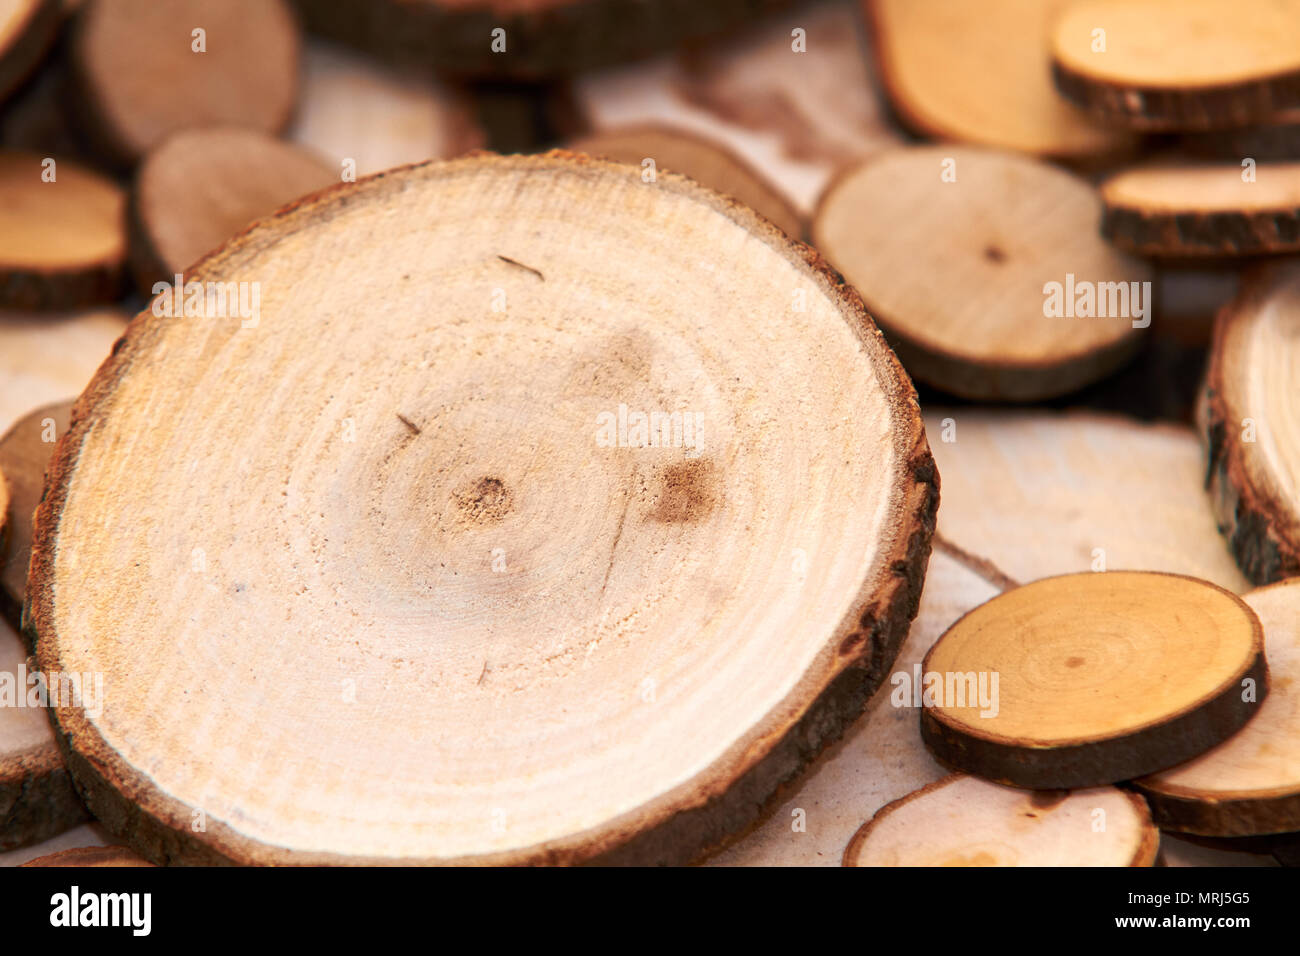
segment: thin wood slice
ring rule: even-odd
[[[139,168],[132,203],[132,266],[141,291],[149,294],[157,281],[174,282],[174,276],[253,222],[295,199],[340,181],[340,174],[310,152],[260,132],[236,127],[212,127],[178,132],[149,154]]]
[[[126,248],[125,194],[115,183],[72,162],[27,152],[0,150],[0,309],[75,309],[114,299],[119,291]]]
[[[744,208],[671,173],[648,185],[629,167],[558,153],[537,157],[480,157],[404,169],[319,194],[242,235],[192,271],[194,282],[260,282],[260,319],[141,316],[78,402],[38,513],[28,603],[43,666],[102,674],[112,691],[99,718],[71,706],[56,711],[75,772],[100,820],[154,862],[684,861],[750,824],[771,795],[857,716],[890,667],[916,608],[937,502],[937,482],[911,386],[856,300],[813,255]],[[658,432],[653,445],[637,426],[640,411],[690,412],[700,431]]]
[[[64,402],[36,409],[11,427],[0,440],[0,474],[4,477],[10,496],[8,508],[9,530],[7,541],[0,534],[0,612],[16,630],[20,628],[32,538],[32,516],[42,494],[44,476],[56,439],[65,432],[72,403]]]
[[[927,136],[1009,149],[1042,156],[1091,164],[1134,148],[1131,134],[1099,125],[1061,98],[1052,85],[1049,44],[1052,21],[1067,4],[1065,0],[985,0],[979,3],[953,3],[948,0],[864,0],[872,18],[882,81],[897,111],[908,124]]]
[[[1265,584],[1300,573],[1300,424],[1295,381],[1300,373],[1300,270],[1292,266],[1259,272],[1247,282],[1241,295],[1219,315],[1211,352],[1199,417],[1208,448],[1207,481],[1218,523],[1240,568],[1254,583]]]
[[[1141,797],[1112,787],[1066,792],[1029,793],[955,773],[889,804],[858,831],[844,852],[843,865],[861,867],[934,866],[946,867],[1091,866],[1147,867],[1155,863],[1160,836]]]
[[[297,27],[285,0],[88,0],[77,21],[71,55],[87,132],[106,159],[128,167],[179,129],[212,125],[241,125],[276,134],[288,124],[295,103],[300,42]]]
[[[55,867],[71,868],[100,867],[149,867],[154,865],[126,847],[122,846],[99,846],[91,847],[72,848],[29,861],[21,866],[42,868]]]
[[[1119,252],[1096,235],[1101,206],[1091,185],[1069,173],[1033,159],[967,147],[927,146],[884,153],[838,177],[822,196],[811,229],[814,243],[857,289],[913,377],[956,395],[983,400],[1032,401],[1071,392],[1116,370],[1135,353],[1150,315],[1150,268]],[[1054,299],[1047,284],[1056,283]]]
[[[4,101],[34,69],[52,45],[58,30],[60,19],[60,0],[6,0],[0,7],[0,102]]]
[[[579,138],[570,144],[570,149],[637,166],[645,174],[662,168],[682,173],[709,187],[744,202],[790,236],[799,237],[804,233],[803,220],[781,193],[741,159],[708,139],[666,126],[648,125],[609,131]],[[646,164],[647,159],[653,161],[653,166]]]
[[[1296,706],[1300,680],[1300,580],[1289,580],[1250,593],[1243,597],[1261,620],[1272,689],[1253,720],[1219,746],[1185,764],[1139,780],[1135,784],[1145,794],[1157,821],[1163,829],[1213,836],[1244,836],[1300,831],[1300,761],[1295,752],[1300,743],[1300,706]]]
[[[1102,233],[1120,248],[1142,255],[1173,257],[1214,256],[1241,256],[1300,251],[1300,161],[1259,165],[1248,180],[1241,164],[1154,164],[1122,171],[1105,181],[1100,188],[1105,208]]]
[[[922,737],[945,764],[1002,783],[1038,789],[1073,788],[1114,783],[1167,768],[1202,753],[1226,739],[1256,714],[1268,690],[1261,626],[1253,611],[1237,596],[1210,583],[1183,576],[1151,572],[1113,571],[1047,578],[1007,592],[964,616],[933,647],[924,661],[925,675],[935,674],[944,684],[921,713]]]
[[[1143,130],[1211,129],[1264,123],[1300,106],[1300,0],[1281,0],[1251,5],[1247,13],[1236,0],[1084,0],[1070,5],[1054,24],[1051,45],[1055,82],[1062,95],[1100,120]]]

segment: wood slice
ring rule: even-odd
[[[741,159],[708,139],[668,127],[651,125],[610,131],[580,138],[570,144],[570,149],[637,166],[644,173],[647,169],[645,159],[653,160],[655,170],[662,168],[682,173],[711,188],[744,202],[790,236],[801,237],[804,231],[803,219],[781,193]]]
[[[882,81],[902,119],[922,134],[932,137],[1010,149],[1031,154],[1091,164],[1134,148],[1134,140],[1129,133],[1099,126],[1078,109],[1062,100],[1053,87],[1048,46],[1051,22],[1067,4],[1065,0],[986,0],[977,4],[930,0],[865,0],[873,25]]]
[[[1300,580],[1291,580],[1251,592],[1243,597],[1261,620],[1272,689],[1255,719],[1219,746],[1185,764],[1135,782],[1145,795],[1161,828],[1210,836],[1247,836],[1300,830],[1300,763],[1293,752],[1300,737],[1300,709],[1297,705],[1300,675]]]
[[[1100,120],[1144,130],[1204,129],[1243,126],[1267,121],[1300,105],[1300,50],[1294,41],[1300,34],[1300,1],[1288,0],[1252,5],[1248,16],[1234,0],[1082,0],[1069,6],[1054,25],[1051,44],[1054,79],[1062,95]],[[1104,30],[1104,50],[1098,47],[1097,30]]]
[[[295,103],[300,42],[296,24],[284,0],[88,0],[78,17],[72,43],[72,64],[86,131],[106,160],[129,167],[177,130],[199,126],[239,124],[276,134],[288,124]],[[195,30],[203,30],[203,52],[196,51]]]
[[[1241,295],[1220,314],[1215,331],[1199,418],[1208,446],[1207,481],[1219,525],[1240,568],[1254,583],[1265,584],[1300,573],[1300,425],[1297,421],[1295,384],[1300,356],[1300,271],[1293,267],[1259,273],[1247,283]]]
[[[340,174],[311,153],[258,131],[235,127],[212,127],[180,131],[150,153],[139,166],[132,203],[132,265],[141,292],[153,295],[156,282],[175,282],[176,275],[253,222],[297,198],[340,181]]]
[[[126,250],[125,195],[113,182],[68,160],[58,160],[31,153],[0,150],[0,309],[77,309],[117,297]]]
[[[814,255],[745,209],[670,173],[647,185],[635,169],[558,153],[540,157],[481,157],[401,170],[319,194],[242,235],[192,271],[194,282],[261,282],[261,312],[255,329],[235,319],[141,316],[78,402],[38,512],[28,603],[43,665],[104,674],[112,693],[100,718],[63,706],[55,716],[97,817],[154,862],[684,861],[749,825],[766,802],[857,715],[889,669],[917,606],[937,500],[937,482],[910,384],[855,300]],[[698,410],[701,440],[610,434],[618,410]],[[795,548],[805,551],[804,574],[791,574]]]
[[[1027,793],[956,773],[887,805],[857,832],[843,854],[843,865],[859,867],[935,866],[948,867],[1037,866],[1112,866],[1147,867],[1155,862],[1160,836],[1141,797],[1112,787],[1070,792]]]
[[[35,859],[23,864],[24,867],[149,867],[154,865],[126,847],[120,846],[73,848]]]
[[[1120,248],[1142,255],[1175,257],[1260,255],[1300,250],[1300,162],[1260,165],[1254,181],[1243,181],[1243,168],[1238,164],[1209,164],[1189,165],[1155,164],[1123,171],[1106,180],[1100,188],[1105,210],[1101,232]]]
[[[60,22],[59,0],[9,0],[0,11],[0,102],[4,101],[35,68],[54,42]]]
[[[1268,691],[1260,621],[1239,597],[1210,583],[1179,575],[1134,571],[1113,571],[1047,578],[1007,592],[964,616],[939,640],[924,660],[924,671],[953,685],[921,713],[922,738],[944,764],[1003,783],[1038,789],[1065,789],[1114,783],[1173,766],[1222,742],[1256,714]],[[969,699],[960,675],[978,676],[981,699]]]
[[[1032,401],[1068,393],[1113,372],[1136,353],[1150,310],[1150,268],[1116,251],[1095,234],[1102,209],[1091,185],[1069,173],[1032,159],[964,147],[926,146],[886,153],[840,175],[821,197],[810,231],[816,246],[859,292],[913,377],[951,393],[980,400]],[[1106,310],[1107,316],[1083,316],[1083,288],[1092,288],[1093,311]],[[1048,282],[1058,283],[1056,313],[1048,315]],[[1132,289],[1137,288],[1147,313],[1141,318]],[[1125,283],[1113,296],[1102,283]],[[956,181],[943,181],[945,170],[955,171]]]
[[[32,542],[32,516],[43,492],[44,475],[57,437],[63,434],[68,424],[71,402],[45,406],[32,412],[11,427],[0,440],[0,472],[8,486],[10,501],[8,506],[9,530],[7,543],[0,534],[0,612],[16,630],[21,627],[21,614],[26,592],[26,580]]]

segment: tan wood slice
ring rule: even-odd
[[[119,291],[126,246],[125,195],[115,183],[75,163],[33,153],[0,150],[0,309],[74,309],[114,299]]]
[[[1300,105],[1300,1],[1278,0],[1243,7],[1237,0],[1082,0],[1067,7],[1053,27],[1051,46],[1054,78],[1062,95],[1100,120],[1144,130],[1227,128],[1265,122]]]
[[[648,125],[614,130],[578,138],[568,145],[573,150],[637,166],[644,176],[666,169],[684,174],[707,186],[747,204],[789,235],[798,238],[805,231],[802,219],[786,198],[743,160],[723,147],[702,137],[669,127]],[[654,165],[645,164],[648,158]]]
[[[811,226],[812,241],[858,291],[912,376],[956,395],[983,400],[1033,401],[1070,392],[1113,372],[1135,353],[1150,315],[1150,267],[1117,251],[1096,234],[1102,208],[1091,185],[1070,173],[1030,158],[968,147],[924,146],[884,153],[838,176],[822,197]],[[1054,301],[1047,284],[1056,283]]]
[[[36,67],[54,41],[60,22],[59,0],[0,0],[0,102],[4,101]]]
[[[78,17],[72,43],[72,65],[83,108],[86,131],[106,159],[129,167],[178,129],[210,125],[243,125],[275,134],[289,123],[296,99],[300,41],[296,24],[285,0],[88,0]]]
[[[120,846],[103,846],[97,847],[73,848],[32,860],[21,865],[25,867],[148,867],[154,865],[126,847]]]
[[[941,684],[921,714],[922,737],[944,764],[1002,783],[1038,789],[1074,788],[1114,783],[1167,768],[1218,745],[1256,714],[1269,689],[1260,622],[1239,597],[1210,583],[1185,576],[1143,571],[1112,571],[1047,578],[1008,591],[964,616],[934,645],[923,663],[928,684],[933,673]]]
[[[910,384],[855,299],[817,258],[741,206],[669,173],[648,185],[633,168],[559,153],[538,157],[480,157],[396,171],[315,196],[236,239],[191,272],[196,283],[259,282],[258,322],[142,315],[78,402],[38,513],[28,600],[43,666],[105,675],[111,693],[99,718],[65,706],[55,715],[96,816],[150,860],[267,862],[687,860],[752,823],[763,804],[857,716],[888,671],[918,604],[938,485]],[[647,444],[636,425],[640,411],[690,411],[702,429]],[[808,560],[802,579],[788,573],[797,548]],[[634,427],[612,434],[622,405]]]
[[[8,486],[10,501],[8,506],[9,530],[7,542],[0,542],[0,612],[15,629],[19,628],[26,590],[26,580],[31,548],[32,516],[42,494],[44,474],[56,441],[67,428],[71,403],[64,402],[42,407],[30,413],[15,424],[0,439],[0,472]]]
[[[1257,273],[1230,306],[1220,313],[1216,326],[1199,418],[1208,449],[1207,481],[1218,523],[1240,568],[1254,583],[1263,584],[1300,573],[1300,408],[1297,404],[1296,382],[1300,372],[1300,270],[1293,266]]]
[[[1257,165],[1253,180],[1244,180],[1241,164],[1153,164],[1123,171],[1106,180],[1100,188],[1105,207],[1102,234],[1122,249],[1142,255],[1177,257],[1208,256],[1241,256],[1300,251],[1300,161]]]
[[[1300,708],[1297,704],[1300,676],[1300,580],[1289,580],[1243,595],[1243,599],[1259,616],[1263,630],[1272,690],[1254,720],[1214,749],[1182,765],[1136,781],[1138,788],[1145,794],[1159,825],[1164,829],[1214,836],[1242,836],[1300,831],[1300,762],[1294,750],[1300,738]]]
[[[180,131],[149,153],[138,169],[132,200],[132,265],[140,291],[152,295],[155,282],[176,282],[173,277],[259,218],[300,197],[340,181],[340,173],[315,154],[256,130],[234,127],[208,127]]]
[[[1075,107],[1064,101],[1053,88],[1049,44],[1052,20],[1067,6],[1066,0],[985,0],[979,3],[955,3],[948,0],[864,0],[872,19],[881,78],[897,111],[908,124],[924,134],[941,139],[968,142],[1090,164],[1130,150],[1135,142],[1129,133],[1100,126]]]
[[[1077,866],[1145,867],[1154,864],[1159,846],[1159,834],[1141,797],[1112,787],[1066,792],[1027,793],[962,774],[953,774],[885,806],[857,832],[843,854],[843,865],[866,867],[928,866],[935,867]]]

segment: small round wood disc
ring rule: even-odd
[[[0,103],[22,82],[39,62],[54,41],[59,26],[60,10],[59,0],[6,0],[0,7]]]
[[[937,502],[937,482],[911,385],[856,301],[817,258],[741,205],[669,172],[646,184],[635,168],[559,153],[533,157],[479,157],[391,171],[308,198],[243,234],[191,271],[198,284],[260,283],[259,318],[141,315],[79,400],[38,510],[27,604],[43,667],[105,674],[103,714],[60,706],[55,715],[94,814],[151,861],[262,863],[684,861],[752,823],[768,798],[859,713],[895,657],[917,603]],[[654,439],[637,423],[654,413]]]
[[[1242,571],[1258,585],[1300,574],[1300,408],[1297,402],[1296,383],[1300,367],[1300,269],[1283,267],[1256,272],[1245,284],[1241,295],[1218,315],[1199,416],[1209,449],[1208,483],[1219,524]]]
[[[23,863],[24,867],[100,868],[137,867],[149,867],[154,865],[126,847],[119,846],[74,847]]]
[[[1085,0],[1070,5],[1056,23],[1051,44],[1055,79],[1062,95],[1103,120],[1137,129],[1197,129],[1244,126],[1265,122],[1300,103],[1300,1],[1280,0],[1250,5],[1248,12],[1235,0]]]
[[[216,127],[182,131],[171,137],[148,155],[139,168],[133,200],[133,266],[142,291],[149,292],[156,281],[174,282],[174,276],[250,224],[296,198],[338,182],[340,176],[311,153],[258,131],[233,127]]]
[[[1101,232],[1120,248],[1142,255],[1173,257],[1204,256],[1239,256],[1300,251],[1300,162],[1260,164],[1249,181],[1243,180],[1243,169],[1239,164],[1151,165],[1119,172],[1101,185],[1101,195],[1106,208]]]
[[[955,773],[885,806],[855,834],[844,853],[843,866],[878,867],[1150,866],[1155,862],[1160,836],[1141,797],[1112,787],[1073,791],[1026,792]]]
[[[792,237],[803,236],[804,227],[801,217],[779,190],[730,151],[701,137],[663,125],[646,125],[611,130],[582,137],[569,145],[571,149],[648,169],[645,159],[654,159],[656,171],[661,168],[682,173],[709,187],[741,200]]]
[[[1256,713],[1268,690],[1260,622],[1250,608],[1233,593],[1192,577],[1152,572],[1113,571],[1046,578],[1007,592],[965,615],[942,636],[925,658],[923,671],[944,683],[922,712],[922,735],[934,754],[947,765],[999,782],[1037,789],[1073,788],[1114,783],[1170,767],[1225,740]]]
[[[89,0],[79,16],[72,49],[73,67],[85,102],[87,130],[107,159],[130,166],[174,131],[191,127],[230,124],[277,132],[287,125],[295,103],[300,40],[295,22],[284,0]]]
[[[1074,175],[1033,159],[966,147],[925,146],[884,153],[843,174],[828,187],[813,217],[814,243],[857,289],[912,376],[949,392],[974,399],[1028,401],[1068,393],[1117,369],[1138,349],[1143,322],[1150,322],[1150,268],[1118,251],[1096,235],[1102,209],[1092,186]],[[1051,297],[1048,283],[1060,286]]]
[[[33,153],[0,150],[0,309],[74,309],[113,299],[118,292],[126,249],[125,193],[113,182],[67,160],[52,160]]]
[[[1136,781],[1161,828],[1210,836],[1243,836],[1300,831],[1300,667],[1300,580],[1290,580],[1248,593],[1242,598],[1259,616],[1264,633],[1271,688],[1256,717],[1220,745],[1187,763]]]

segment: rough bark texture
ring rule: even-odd
[[[0,777],[0,851],[9,850],[43,841],[63,832],[87,817],[86,809],[75,791],[72,780],[62,762],[52,750],[44,750],[34,754],[21,756],[5,764],[5,771]]]
[[[1104,236],[1119,247],[1137,254],[1155,256],[1244,256],[1300,250],[1300,207],[1256,212],[1175,212],[1158,209],[1142,209],[1106,204],[1101,229]]]

